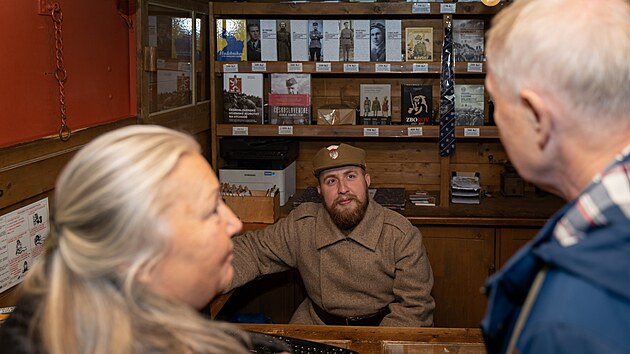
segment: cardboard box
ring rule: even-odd
[[[266,191],[252,190],[252,196],[222,196],[225,202],[243,222],[260,223],[274,224],[279,218],[280,214],[280,194],[278,191],[273,197],[265,196]]]
[[[354,108],[342,105],[324,105],[317,110],[317,125],[356,125],[356,111]]]

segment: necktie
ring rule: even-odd
[[[439,147],[441,156],[448,156],[455,150],[455,131],[454,100],[454,86],[453,77],[454,65],[452,35],[452,23],[450,18],[448,18],[445,25],[443,46],[441,59],[442,63],[440,99],[440,129],[439,127],[440,136]]]

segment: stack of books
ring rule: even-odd
[[[432,196],[426,191],[417,191],[409,195],[409,199],[412,204],[416,206],[424,206],[435,207],[436,205],[436,197]]]
[[[467,172],[453,172],[451,183],[451,203],[468,204],[480,204],[480,195],[479,173]]]

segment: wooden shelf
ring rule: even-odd
[[[386,16],[390,18],[416,16],[430,16],[439,17],[446,14],[441,12],[441,3],[430,3],[430,13],[414,13],[412,2],[377,2],[373,3],[325,2],[250,2],[236,6],[232,3],[226,2],[214,2],[213,7],[213,12],[216,17],[237,16],[249,16],[260,15],[268,18],[273,13],[274,18],[289,18],[296,16],[316,15],[321,16],[350,16],[354,17],[361,16]],[[455,15],[494,15],[504,7],[503,3],[493,7],[486,6],[481,3],[456,3],[456,10]]]
[[[363,74],[388,75],[412,74],[417,75],[439,75],[441,71],[441,64],[438,62],[330,62],[330,71],[317,71],[316,62],[309,61],[301,62],[288,62],[284,61],[264,62],[230,61],[216,61],[215,75],[219,76],[224,73],[228,74],[232,72],[247,73],[257,72],[258,73],[289,73],[287,68],[289,63],[302,63],[302,73],[307,73],[319,75],[361,75]],[[473,64],[481,64],[481,71],[469,71],[468,65],[474,63],[464,62],[455,62],[455,74],[464,75],[485,75],[485,66],[483,62]],[[348,72],[344,70],[344,64],[358,64],[359,72]],[[413,71],[413,64],[428,64],[427,72]],[[377,65],[385,64],[389,66],[389,72],[377,71]],[[254,64],[265,63],[265,70],[254,70]],[[238,65],[235,72],[233,65]],[[229,69],[225,69],[224,65],[227,65]]]
[[[279,134],[280,127],[286,127],[279,125],[259,125],[217,124],[216,135],[222,137],[240,136],[257,137],[305,137],[328,138],[397,138],[420,139],[437,139],[439,132],[439,126],[435,125],[422,126],[406,125],[338,125],[334,126],[322,125],[292,125],[293,134]],[[498,132],[496,126],[483,126],[465,127],[461,126],[456,128],[456,137],[464,139],[498,139]],[[378,128],[379,136],[366,136],[364,128]],[[414,136],[408,136],[408,128],[422,128],[422,135]],[[238,130],[242,131],[245,127],[248,134],[240,134],[234,132]],[[479,136],[471,136],[466,130],[476,134],[478,129]]]
[[[451,203],[447,206],[427,207],[413,205],[407,200],[405,207],[400,213],[406,217],[413,225],[453,225],[486,226],[533,227],[540,227],[544,225],[548,218],[564,205],[564,200],[552,195],[538,196],[534,194],[528,194],[522,197],[506,197],[499,194],[483,199],[479,205],[455,204]],[[294,196],[281,208],[281,217],[286,217],[293,208],[293,198],[302,194],[304,190],[298,190]]]

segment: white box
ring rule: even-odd
[[[288,199],[296,193],[296,163],[295,161],[282,170],[264,170],[242,169],[219,169],[219,178],[221,183],[226,183],[245,186],[252,190],[265,190],[271,188],[275,185],[280,190],[280,206],[285,205]]]

